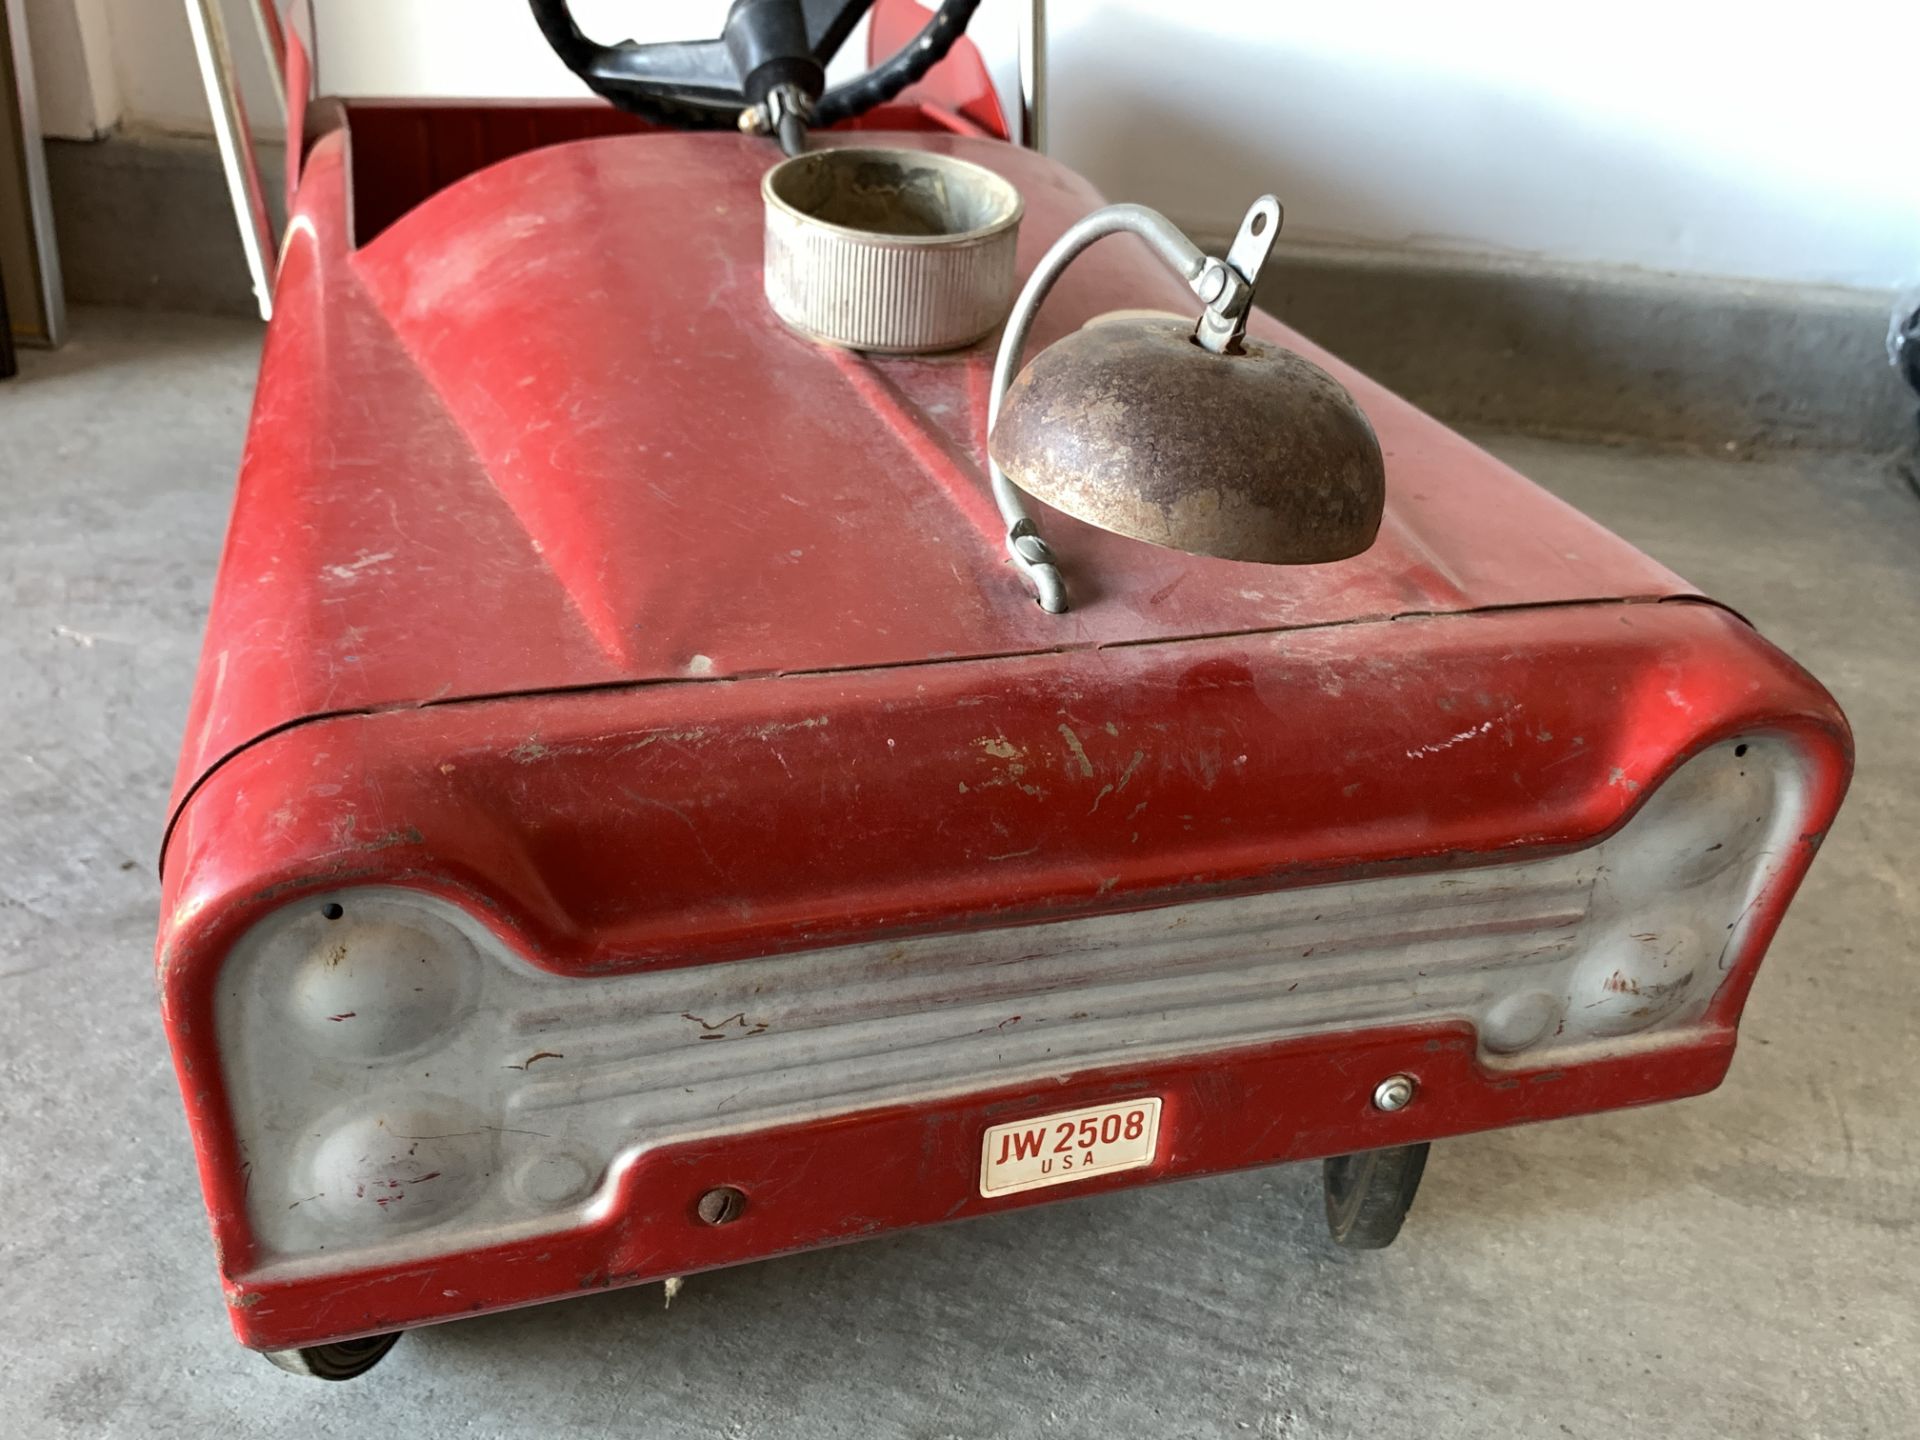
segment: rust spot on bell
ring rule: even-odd
[[[1273,564],[1313,564],[1349,558],[1369,548],[1377,534],[1384,508],[1384,464],[1373,429],[1343,385],[1304,357],[1276,345],[1246,338],[1237,353],[1213,354],[1193,340],[1189,322],[1130,316],[1088,326],[1045,349],[1013,382],[990,440],[992,457],[1023,491],[1072,516],[1106,530],[1189,553]]]

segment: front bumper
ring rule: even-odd
[[[1358,1150],[1695,1094],[1723,1076],[1752,973],[1841,798],[1850,760],[1844,723],[1816,685],[1724,611],[1695,605],[1583,607],[882,672],[505,700],[320,720],[262,742],[213,773],[185,806],[169,846],[161,985],[237,1331],[256,1348],[304,1346],[1134,1183]],[[398,1024],[359,1040],[360,1005],[303,980],[316,947],[260,940],[382,895],[416,896],[469,929],[487,980],[448,991],[452,1047]],[[492,1197],[434,1217],[401,1185],[319,1200],[337,1113],[428,1115],[449,1091],[486,1128],[581,1146],[588,1189],[529,1210],[520,1139],[460,1150]],[[980,1195],[981,1138],[991,1125],[1151,1094],[1163,1100],[1160,1145],[1146,1168],[992,1199]],[[1373,1087],[1394,1072],[1416,1077],[1416,1103],[1393,1115],[1372,1107]],[[721,1185],[747,1196],[737,1221],[706,1224],[698,1197]],[[1511,1013],[1507,999],[1546,994],[1551,1025]],[[460,1133],[465,1123],[398,1127],[404,1140]],[[1754,831],[1730,847],[1688,817]],[[1154,930],[1198,915],[1198,942]],[[392,1064],[420,1070],[396,1095]]]
[[[1632,1050],[1567,1068],[1512,1072],[1481,1065],[1470,1029],[1441,1026],[1294,1041],[1182,1061],[1111,1069],[984,1093],[661,1147],[638,1158],[593,1216],[574,1228],[431,1258],[378,1265],[343,1275],[267,1267],[226,1281],[234,1331],[252,1349],[286,1349],[411,1327],[857,1240],[902,1228],[971,1218],[1056,1199],[1674,1099],[1709,1091],[1723,1079],[1735,1047],[1732,1029],[1702,1030],[1680,1044]],[[1160,1153],[1151,1168],[988,1200],[979,1195],[981,1136],[1000,1122],[1146,1095],[1163,1098]],[[1400,1072],[1415,1077],[1420,1094],[1406,1110],[1385,1114],[1371,1103],[1377,1080]],[[724,1184],[747,1196],[739,1219],[715,1227],[696,1212],[701,1195]]]

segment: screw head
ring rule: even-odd
[[[1050,552],[1044,541],[1038,536],[1033,534],[1021,534],[1014,539],[1013,546],[1020,557],[1029,563],[1038,564],[1051,562]]]
[[[1373,1092],[1373,1103],[1377,1109],[1389,1113],[1401,1110],[1412,1102],[1416,1091],[1416,1082],[1408,1075],[1396,1074],[1380,1082]]]
[[[739,1218],[745,1209],[746,1198],[742,1191],[729,1185],[711,1189],[700,1197],[697,1206],[697,1213],[704,1223],[715,1226],[727,1224]]]
[[[1203,303],[1210,305],[1221,298],[1227,287],[1226,267],[1220,261],[1211,261],[1201,277],[1198,294]]]

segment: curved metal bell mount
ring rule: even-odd
[[[1209,257],[1163,215],[1125,203],[1098,210],[1069,229],[1042,259],[1013,307],[997,358],[989,404],[991,478],[1009,553],[1048,613],[1063,613],[1069,605],[1059,566],[1023,502],[1022,490],[1098,528],[1194,554],[1278,564],[1322,563],[1356,554],[1373,542],[1384,505],[1384,467],[1372,429],[1342,385],[1302,356],[1243,336],[1255,285],[1281,226],[1282,208],[1270,194],[1253,202],[1224,260]],[[1014,378],[1037,311],[1063,270],[1093,242],[1117,232],[1138,235],[1189,285],[1204,307],[1194,324],[1151,313],[1105,318],[1053,344]]]

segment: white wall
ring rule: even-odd
[[[1229,229],[1252,194],[1272,188],[1287,205],[1289,235],[1373,245],[1418,246],[1758,278],[1887,287],[1920,279],[1920,161],[1915,161],[1911,78],[1920,62],[1920,5],[1910,0],[1825,0],[1819,5],[1692,0],[1615,0],[1603,7],[1524,0],[1352,0],[1321,6],[1257,0],[1054,0],[1050,7],[1051,150],[1115,197],[1148,201],[1197,229]],[[321,84],[338,93],[574,93],[578,88],[531,31],[522,0],[316,0]],[[175,129],[206,125],[179,0],[34,0],[37,5],[104,4],[112,24],[117,80],[129,118]],[[726,0],[576,0],[589,32],[646,38],[714,33]],[[987,0],[973,29],[1010,87],[1014,0]],[[236,48],[253,53],[237,0],[228,0]]]
[[[27,0],[24,10],[43,134],[66,138],[93,139],[111,129],[120,120],[122,106],[113,67],[111,35],[105,0]]]
[[[449,0],[314,0],[321,84],[331,93],[544,96],[586,93],[584,88],[548,48],[530,18],[525,0],[467,0],[458,23],[448,23]],[[693,38],[718,35],[730,0],[573,0],[572,9],[584,32],[607,40]]]
[[[1114,194],[1149,200],[1185,221],[1218,225],[1261,189],[1274,188],[1288,208],[1288,233],[1323,239],[1523,254],[1749,277],[1886,287],[1920,277],[1920,170],[1912,79],[1920,65],[1920,5],[1911,0],[1820,0],[1820,4],[1670,0],[1613,0],[1602,6],[1523,0],[1347,0],[1334,6],[1223,0],[1181,6],[1158,0],[1071,0],[1052,6],[1053,151]]]
[[[32,49],[43,134],[57,138],[90,140],[120,124],[185,134],[209,134],[212,129],[182,0],[27,0],[29,43]],[[277,138],[285,127],[272,102],[271,74],[248,0],[220,0],[256,135]]]
[[[127,120],[163,130],[204,134],[210,130],[207,105],[190,38],[183,0],[105,0],[112,30],[116,71]],[[257,135],[283,135],[285,123],[272,106],[270,72],[247,0],[222,0],[222,12],[249,108],[249,120]]]

